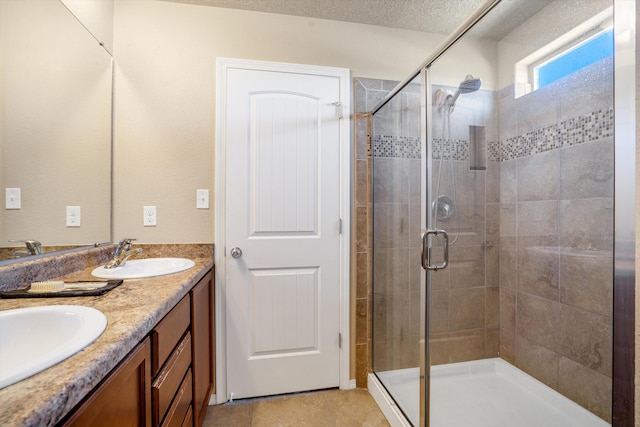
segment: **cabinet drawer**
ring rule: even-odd
[[[187,414],[185,417],[184,421],[183,419],[182,427],[194,427],[193,420],[193,415],[192,406],[189,406]]]
[[[163,427],[181,427],[186,420],[187,422],[187,416],[191,409],[192,395],[192,374],[190,369],[189,369],[181,384],[179,389],[168,411],[164,420],[161,425]]]
[[[159,425],[163,419],[174,397],[178,391],[181,383],[191,363],[191,336],[189,332],[187,333],[173,352],[152,384],[152,404],[154,425]]]
[[[151,332],[152,342],[152,376],[155,376],[161,368],[189,326],[190,322],[190,299],[188,294],[162,319]]]

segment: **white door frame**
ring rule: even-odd
[[[340,389],[355,388],[355,382],[350,379],[350,257],[351,170],[352,150],[351,138],[352,132],[350,112],[351,100],[350,73],[349,69],[318,66],[227,58],[217,58],[216,100],[215,219],[215,253],[214,257],[216,277],[215,295],[216,371],[216,394],[212,397],[210,404],[223,403],[228,400],[227,385],[226,340],[226,283],[225,258],[226,224],[225,211],[226,189],[226,133],[225,124],[226,78],[227,70],[235,68],[266,71],[291,72],[337,77],[340,83],[340,100],[342,115],[340,123],[340,216],[342,220],[342,229],[340,242],[340,332],[342,339],[339,364],[339,379]]]

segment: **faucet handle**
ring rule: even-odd
[[[142,253],[143,250],[140,248],[136,250],[131,251],[131,243],[138,238],[125,238],[120,241],[117,246],[113,254],[112,258],[104,267],[108,269],[124,265],[129,257],[137,253]]]
[[[40,242],[36,240],[26,240],[25,243],[29,251],[35,255],[37,254],[41,254],[43,253],[42,246]]]
[[[9,240],[9,242],[13,243],[20,242],[18,243],[23,243],[27,246],[26,247],[31,255],[38,255],[43,253],[41,242],[38,241],[33,239],[26,239],[22,240]]]
[[[132,242],[137,240],[137,238],[123,238],[118,244],[116,249],[116,253],[120,253],[123,249],[125,250],[129,250],[132,243]]]

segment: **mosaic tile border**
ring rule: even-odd
[[[464,161],[469,160],[469,142],[466,140],[450,140],[439,138],[435,138],[433,141],[433,146],[432,153],[433,159],[456,160],[460,160]]]
[[[387,135],[373,135],[372,141],[373,157],[378,158],[404,158],[419,159],[420,157],[421,144],[420,137],[399,136]]]
[[[372,145],[373,157],[378,158],[406,158],[417,159],[421,158],[421,145],[419,137],[409,137],[386,135],[374,135],[372,139]],[[433,154],[433,159],[439,159],[444,156],[444,160],[452,160],[469,161],[469,142],[466,140],[450,140],[438,138],[434,139]],[[491,150],[492,147],[496,147],[499,144],[490,142],[489,145],[489,160],[498,161],[499,150],[495,149]]]
[[[588,115],[583,115],[560,122],[554,125],[535,130],[515,137],[509,138],[500,144],[498,156],[501,161],[511,160],[561,148],[599,140],[614,136],[614,115],[613,108],[603,110],[597,110]]]
[[[501,160],[501,153],[502,153],[500,141],[489,141],[487,144],[487,156],[489,161],[496,162],[500,162]]]
[[[487,156],[489,161],[502,162],[588,142],[599,140],[614,136],[614,115],[613,108],[595,111],[588,115],[583,115],[546,127],[539,129],[501,141],[488,141],[487,146]],[[405,158],[420,159],[420,137],[382,135],[374,135],[372,139],[372,157]],[[467,140],[448,140],[439,138],[434,140],[433,151],[433,159],[440,159],[443,155],[445,160],[458,160],[465,161],[469,160],[469,144]]]

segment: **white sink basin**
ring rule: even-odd
[[[107,324],[106,318],[102,312],[90,307],[67,305],[51,305],[0,311],[0,389],[24,379],[48,368],[81,350],[102,334]]]
[[[127,279],[144,278],[165,275],[187,270],[195,265],[194,261],[184,258],[151,258],[147,259],[129,260],[122,266],[108,269],[103,266],[93,270],[91,274],[95,277],[107,279]]]

